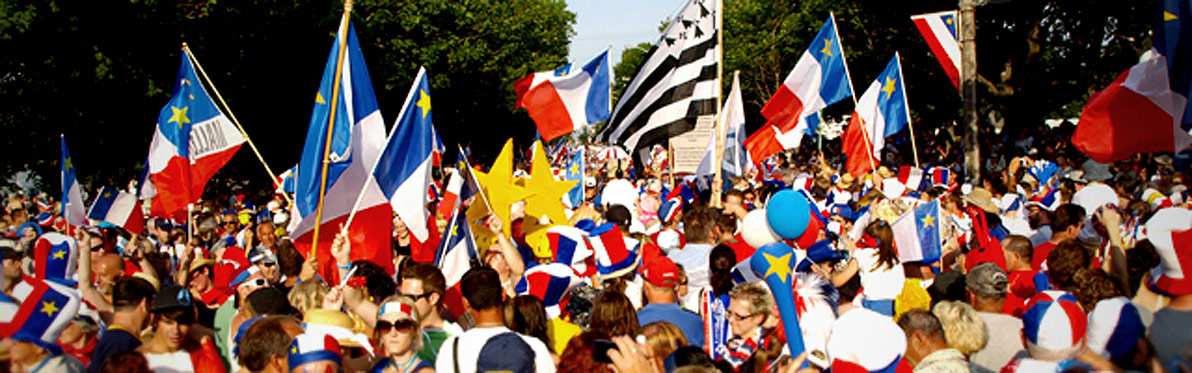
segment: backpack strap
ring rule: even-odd
[[[459,336],[457,336],[453,343],[453,360],[454,370],[456,373],[460,373],[460,369],[459,364],[458,355]]]

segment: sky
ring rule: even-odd
[[[653,42],[660,32],[658,28],[663,21],[673,15],[686,0],[569,0],[566,8],[576,14],[575,34],[572,39],[568,58],[572,63],[581,65],[591,59],[611,46],[610,62],[614,67],[620,60],[621,51],[626,47],[635,45],[642,42]]]

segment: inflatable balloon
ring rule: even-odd
[[[770,228],[781,237],[785,239],[796,239],[803,235],[811,218],[810,208],[806,199],[793,190],[787,189],[775,193],[770,199],[766,207],[766,215]]]
[[[781,238],[771,229],[767,220],[765,209],[755,209],[747,214],[742,222],[741,235],[745,242],[754,248],[758,248],[764,245],[781,240]]]
[[[763,279],[770,289],[780,314],[791,355],[796,357],[805,351],[802,333],[794,298],[792,274],[800,259],[795,250],[783,242],[775,242],[760,247],[749,259],[754,274]]]

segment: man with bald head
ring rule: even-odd
[[[125,275],[125,269],[124,260],[118,254],[108,253],[100,256],[93,265],[93,270],[96,276],[97,289],[105,298],[110,303],[113,284]]]

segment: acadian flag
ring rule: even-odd
[[[169,217],[185,210],[188,204],[196,202],[201,196],[205,184],[235,153],[245,141],[245,137],[214,103],[198,78],[191,62],[188,49],[183,48],[178,75],[171,99],[161,110],[151,144],[147,165],[151,186],[146,190],[154,190],[151,206],[151,215]]]
[[[909,262],[930,263],[939,259],[941,255],[942,239],[939,201],[937,200],[916,207],[906,212],[891,225],[894,235],[894,239],[898,253],[898,257],[901,262]]]
[[[569,74],[565,71],[560,75],[561,70],[570,70],[570,64],[557,70],[533,73],[515,82],[514,86],[517,97],[516,104],[518,108],[525,108],[537,125],[539,133],[544,141],[550,141],[558,137],[577,131],[585,125],[610,119],[610,85],[611,71],[607,50],[583,66],[581,70]]]
[[[767,125],[776,127],[778,133],[784,133],[807,126],[803,118],[818,112],[827,106],[854,95],[853,94],[844,54],[834,18],[831,14],[809,47],[802,55],[779,89],[774,94],[762,109],[762,113],[767,119]]]
[[[138,199],[134,195],[110,188],[103,187],[88,212],[87,217],[94,220],[105,221],[122,227],[132,233],[141,234],[145,219]]]
[[[429,202],[426,191],[431,182],[432,154],[434,147],[434,136],[430,90],[427,74],[424,68],[420,68],[397,120],[383,150],[378,158],[372,173],[393,210],[407,225],[411,234],[419,241],[426,241],[430,235],[428,228],[419,222],[426,222],[431,216],[425,205]]]
[[[847,156],[847,169],[855,177],[859,177],[880,162],[881,151],[884,146],[885,138],[903,130],[910,123],[909,107],[906,96],[899,55],[896,53],[885,69],[872,83],[858,102],[844,136],[844,149]]]
[[[925,38],[926,42],[941,64],[949,78],[959,92],[961,88],[960,83],[961,53],[958,41],[959,29],[959,19],[957,10],[946,11],[912,16],[911,19]]]
[[[564,180],[569,181],[580,181],[568,194],[563,197],[563,202],[569,208],[577,208],[582,205],[584,198],[584,189],[585,165],[584,158],[585,150],[581,146],[569,159],[566,165],[566,171],[564,176]]]
[[[61,148],[62,154],[61,163],[62,195],[61,200],[63,204],[63,217],[68,224],[76,227],[85,225],[85,206],[82,200],[80,184],[77,181],[73,162],[63,135],[61,138]]]
[[[293,214],[289,228],[294,244],[303,255],[309,255],[313,244],[319,257],[331,258],[330,246],[339,229],[353,212],[353,206],[357,206],[354,219],[347,228],[352,246],[351,260],[370,259],[392,273],[391,242],[393,212],[380,188],[371,182],[369,170],[376,162],[383,147],[386,131],[372,87],[365,61],[349,18],[344,16],[335,38],[318,90],[296,178]],[[320,275],[332,282],[338,282],[337,270],[332,260],[320,260]],[[315,219],[320,199],[323,205],[321,221]],[[315,226],[320,226],[317,246],[312,240]],[[329,157],[324,176],[323,163],[324,155]],[[425,196],[425,186],[416,195]],[[321,184],[325,175],[325,194]]]
[[[446,228],[447,235],[442,242],[434,261],[434,265],[442,270],[446,283],[447,288],[443,303],[454,316],[458,318],[465,312],[459,283],[463,276],[471,267],[471,262],[478,257],[478,253],[473,235],[465,213],[456,208]]]

